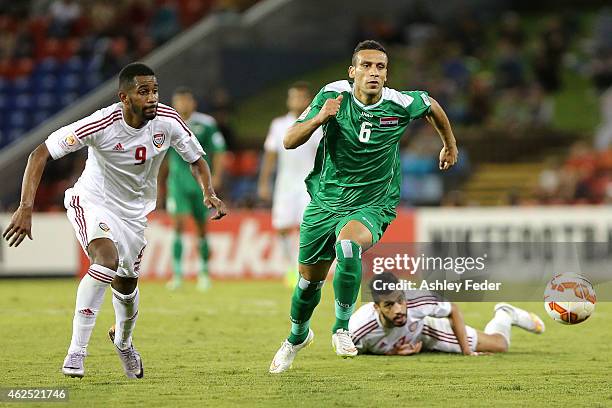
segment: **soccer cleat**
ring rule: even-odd
[[[530,332],[537,334],[542,334],[545,330],[545,325],[541,318],[535,314],[514,306],[507,303],[497,303],[494,308],[496,312],[501,309],[507,311],[512,318],[512,324]]]
[[[84,360],[87,355],[86,351],[81,351],[83,352],[70,353],[66,355],[63,365],[62,369],[62,373],[67,376],[74,378],[82,378],[85,372],[84,367]]]
[[[275,374],[281,373],[291,368],[294,359],[298,352],[312,343],[314,338],[314,333],[310,328],[307,337],[301,344],[295,345],[291,344],[288,340],[284,340],[280,348],[275,355],[270,365],[269,370],[270,373]]]
[[[332,336],[332,345],[337,355],[346,358],[351,358],[357,355],[358,352],[351,338],[349,331],[342,329],[338,329]]]
[[[125,372],[127,377],[132,379],[135,378],[143,378],[144,374],[144,370],[142,360],[140,354],[136,350],[132,344],[130,347],[125,350],[121,350],[115,344],[115,348],[120,359]],[[108,334],[110,339],[114,345],[115,331],[115,326],[113,325],[109,330]]]

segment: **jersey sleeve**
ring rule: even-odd
[[[76,151],[86,146],[94,146],[98,135],[101,131],[121,115],[120,111],[114,111],[108,115],[103,110],[99,110],[84,118],[63,127],[55,131],[49,135],[45,142],[50,154],[53,159],[58,159],[68,154]]]
[[[170,144],[185,162],[192,163],[196,162],[201,156],[205,155],[204,151],[194,134],[192,132],[183,121],[177,118],[172,118],[173,120],[169,122],[171,127],[170,132],[171,140]]]
[[[407,108],[409,115],[412,120],[421,118],[431,112],[431,101],[429,100],[428,93],[424,91],[403,91],[402,93],[409,96],[413,98],[412,102],[410,104]]]
[[[411,317],[417,320],[428,316],[437,318],[448,317],[451,311],[451,302],[442,301],[437,297],[430,294],[423,294],[412,298],[407,299],[407,307]]]
[[[327,98],[328,100],[330,93],[324,93],[324,89],[321,90],[314,98],[310,104],[298,118],[295,122],[300,123],[310,120],[316,116],[320,111]]]

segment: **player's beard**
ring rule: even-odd
[[[147,111],[143,106],[142,111],[142,117],[147,120],[151,120],[155,118],[157,113],[157,105],[156,105],[152,108],[154,109],[150,109]]]

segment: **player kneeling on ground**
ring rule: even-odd
[[[544,324],[538,316],[506,303],[498,303],[494,308],[494,317],[485,327],[484,332],[465,325],[462,314],[455,303],[439,301],[433,294],[422,292],[407,299],[407,293],[403,291],[375,290],[373,284],[375,280],[384,284],[376,287],[389,287],[385,283],[397,283],[398,279],[393,274],[386,272],[375,277],[370,284],[370,290],[374,301],[361,306],[350,318],[349,327],[353,341],[360,354],[393,355],[412,355],[424,350],[475,355],[482,353],[506,352],[510,346],[511,326],[517,326],[532,333],[541,334],[545,330]]]

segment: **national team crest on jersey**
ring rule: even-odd
[[[399,123],[399,118],[397,117],[381,117],[380,120],[380,124],[379,122],[380,127],[393,127],[398,125]]]
[[[102,222],[100,222],[99,225],[99,227],[102,231],[107,232],[110,230],[110,227],[106,224]]]
[[[161,133],[158,133],[153,135],[153,143],[156,148],[161,148],[164,143],[165,139],[165,134]]]

